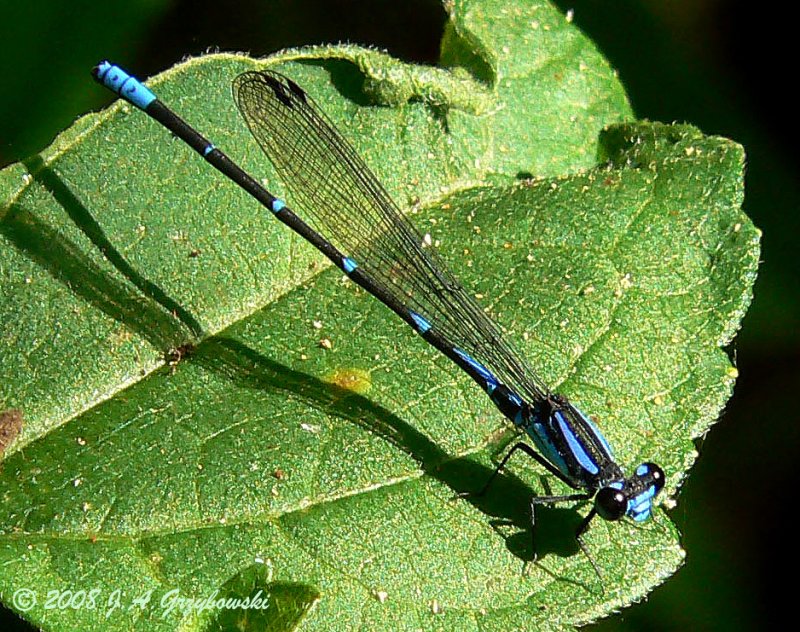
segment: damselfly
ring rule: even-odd
[[[576,530],[576,539],[597,571],[580,538],[596,515],[612,522],[626,516],[640,523],[651,515],[653,500],[664,485],[664,473],[655,463],[641,463],[628,478],[615,462],[609,444],[592,421],[565,397],[551,392],[507,341],[470,293],[466,291],[415,227],[407,221],[370,169],[308,95],[292,80],[271,70],[244,72],[233,81],[234,98],[248,127],[290,191],[297,214],[161,102],[146,86],[116,66],[104,61],[92,71],[98,81],[152,117],[202,155],[214,167],[253,196],[277,218],[316,247],[357,284],[376,297],[479,384],[502,413],[531,439],[535,448],[524,442],[515,443],[484,486],[484,492],[516,451],[523,451],[577,493],[531,498],[531,530],[534,534],[536,505],[593,499],[593,506]]]

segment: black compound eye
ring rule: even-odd
[[[665,476],[663,470],[657,465],[649,462],[650,474],[657,494],[663,487],[665,482]]]
[[[653,485],[656,494],[662,489],[665,481],[665,476],[663,470],[657,465],[649,461],[638,466],[635,472],[637,476]]]
[[[595,507],[599,515],[606,520],[610,521],[614,521],[618,520],[624,516],[626,511],[628,502],[626,496],[619,490],[609,487],[603,487],[597,494],[595,498]]]

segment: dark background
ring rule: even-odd
[[[797,49],[791,47],[795,22],[774,4],[724,0],[588,0],[558,3],[563,10],[575,9],[574,23],[591,37],[619,72],[639,118],[691,122],[707,133],[726,136],[744,145],[748,156],[745,210],[764,234],[761,268],[753,303],[733,350],[740,372],[735,394],[719,422],[699,445],[700,455],[672,513],[683,533],[689,559],[677,575],[652,593],[649,600],[591,628],[597,630],[754,630],[792,617],[791,608],[795,582],[796,528],[791,517],[796,482],[794,465],[799,451],[794,397],[800,389],[800,300],[797,253],[799,203],[796,107]],[[230,2],[145,0],[101,4],[89,0],[5,2],[0,10],[0,86],[0,166],[36,153],[81,114],[108,104],[113,98],[89,79],[87,69],[106,56],[146,77],[172,66],[184,57],[218,49],[262,56],[288,46],[345,41],[379,47],[404,60],[435,64],[446,13],[435,0],[304,1],[272,0]],[[1,630],[30,629],[6,610],[0,613]]]

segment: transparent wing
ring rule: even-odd
[[[251,132],[280,175],[291,196],[287,201],[292,210],[343,253],[357,262],[362,273],[413,311],[425,317],[436,331],[454,347],[463,350],[488,369],[501,381],[531,402],[541,399],[549,392],[522,359],[504,340],[499,329],[447,268],[432,247],[423,244],[423,237],[404,217],[377,178],[324,114],[296,83],[274,71],[246,72],[235,79],[233,86],[236,103]]]

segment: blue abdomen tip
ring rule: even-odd
[[[156,98],[154,94],[136,78],[130,75],[119,67],[107,61],[103,61],[98,64],[93,71],[93,75],[98,82],[127,100],[135,106],[143,110],[147,108]]]
[[[93,70],[93,75],[98,81],[102,81],[106,72],[113,66],[108,60],[104,60],[99,62]]]

